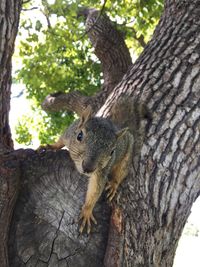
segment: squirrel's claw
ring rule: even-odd
[[[82,233],[84,228],[85,228],[86,223],[86,219],[84,218],[81,225],[79,229],[79,232]]]
[[[95,224],[97,224],[97,222],[93,215],[91,211],[85,208],[83,208],[79,218],[80,221],[82,218],[82,222],[81,225],[79,229],[79,232],[82,233],[87,223],[87,234],[90,234],[91,230],[91,221]]]
[[[116,182],[114,182],[111,180],[112,181],[108,182],[106,187],[105,190],[108,191],[107,197],[110,202],[111,202],[115,195],[117,191],[117,188],[118,186]]]
[[[116,193],[116,191],[111,191],[110,189],[110,191],[107,195],[107,197],[109,201],[110,203],[114,197]]]

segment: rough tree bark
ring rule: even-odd
[[[12,219],[8,245],[10,266],[104,266],[160,266],[172,266],[176,247],[185,223],[189,215],[192,204],[200,193],[200,92],[200,51],[199,47],[200,39],[200,23],[199,19],[200,5],[198,0],[190,1],[166,0],[164,12],[152,38],[137,61],[127,72],[115,88],[108,92],[109,98],[98,113],[106,117],[116,100],[125,94],[131,96],[137,101],[147,103],[153,115],[152,123],[145,125],[146,131],[146,136],[139,154],[134,155],[129,175],[120,188],[118,195],[110,208],[103,194],[94,211],[99,224],[94,227],[90,236],[78,234],[78,217],[85,195],[87,178],[78,174],[71,160],[67,151],[51,152],[40,154],[30,150],[12,152],[2,157],[5,168],[16,168],[20,173],[20,189]],[[54,105],[57,95],[54,100],[49,102],[49,106]],[[0,233],[5,230],[0,223]],[[4,222],[9,227],[10,220]],[[63,106],[69,105],[67,99]],[[85,98],[79,97],[84,104]],[[4,261],[4,267],[9,265]],[[73,97],[76,102],[76,93]],[[7,177],[2,175],[1,180]],[[5,259],[7,255],[1,254]],[[102,95],[103,103],[105,99]]]
[[[11,59],[14,49],[14,43],[18,28],[20,9],[21,11],[21,0],[9,0],[11,1],[1,0],[0,3],[0,259],[2,267],[8,266],[7,244],[8,238],[8,232],[13,209],[17,195],[17,187],[19,179],[19,163],[15,156],[9,155],[9,151],[13,151],[13,143],[11,138],[8,115],[9,117],[10,101],[11,73]]]
[[[17,1],[13,0],[9,1],[3,0],[0,3],[0,63],[0,145],[9,148],[13,148],[13,143],[11,137],[8,117],[9,113],[10,105],[10,98],[11,76],[11,59],[14,49],[14,43],[18,28],[20,9],[21,11],[21,1]]]

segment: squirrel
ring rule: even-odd
[[[83,174],[88,176],[89,178],[88,186],[85,201],[81,211],[80,218],[82,221],[79,231],[81,234],[87,225],[87,233],[89,234],[91,230],[91,222],[98,224],[93,214],[93,210],[95,205],[104,190],[104,187],[107,192],[107,197],[109,201],[112,201],[116,193],[119,186],[128,174],[130,162],[132,157],[133,145],[134,141],[133,136],[127,127],[121,129],[114,124],[112,120],[108,118],[96,117],[92,115],[92,109],[90,105],[83,111],[81,118],[73,123],[61,136],[56,143],[47,146],[51,149],[60,149],[66,146],[72,159],[74,162],[78,171]],[[147,109],[143,108],[137,108],[138,112],[137,116],[146,116]],[[118,110],[116,104],[111,112]],[[124,101],[118,104],[124,106]],[[129,101],[132,106],[134,102]],[[112,119],[116,122],[116,117]],[[142,111],[144,114],[140,114]]]

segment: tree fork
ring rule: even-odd
[[[83,8],[78,11],[78,16],[84,16],[86,23],[85,21],[86,32],[95,50],[95,54],[99,59],[101,63],[103,73],[104,83],[102,86],[101,91],[96,93],[96,95],[89,97],[84,96],[77,91],[71,92],[66,94],[64,93],[57,93],[50,95],[46,97],[42,104],[42,108],[47,111],[59,111],[65,109],[76,112],[79,116],[83,110],[89,103],[92,107],[95,114],[103,104],[113,89],[119,82],[127,71],[130,66],[131,66],[132,62],[129,51],[125,43],[124,39],[122,35],[116,28],[106,15],[95,9],[91,8]]]
[[[103,261],[110,260],[105,258],[105,253],[112,256],[112,250],[116,256],[115,261],[122,266],[144,266],[167,267],[172,266],[176,247],[193,203],[200,193],[200,156],[199,152],[200,142],[199,130],[200,120],[199,115],[200,99],[199,95],[200,73],[200,54],[199,50],[200,30],[199,14],[200,10],[199,1],[166,0],[164,13],[151,41],[137,61],[114,89],[100,113],[106,116],[116,100],[124,94],[131,95],[137,101],[146,102],[153,115],[152,123],[148,125],[145,139],[139,155],[134,155],[130,169],[130,174],[120,187],[116,198],[117,206],[122,213],[122,233],[114,228],[120,221],[121,215],[117,216],[113,209],[112,218],[117,218],[112,221],[114,227],[110,231],[108,244],[114,245],[111,250],[109,245],[106,250],[108,233],[110,210],[103,197],[96,207],[95,214],[98,224],[93,230],[90,236],[78,236],[78,225],[77,220],[85,195],[87,179],[78,173],[67,151],[49,152],[41,154],[32,151],[20,163],[20,191],[13,214],[9,237],[9,259],[12,266],[85,266],[102,266]],[[12,162],[4,163],[1,156],[2,167],[2,176],[6,175],[7,169]],[[8,201],[5,197],[6,188],[2,186],[1,201],[7,205]],[[1,247],[2,260],[7,264],[5,250]],[[10,223],[6,222],[3,230],[9,229]],[[116,236],[117,242],[112,241]]]

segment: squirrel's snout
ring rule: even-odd
[[[82,168],[84,173],[91,173],[95,171],[95,167],[94,166],[91,162],[87,162],[83,161],[82,164]]]

